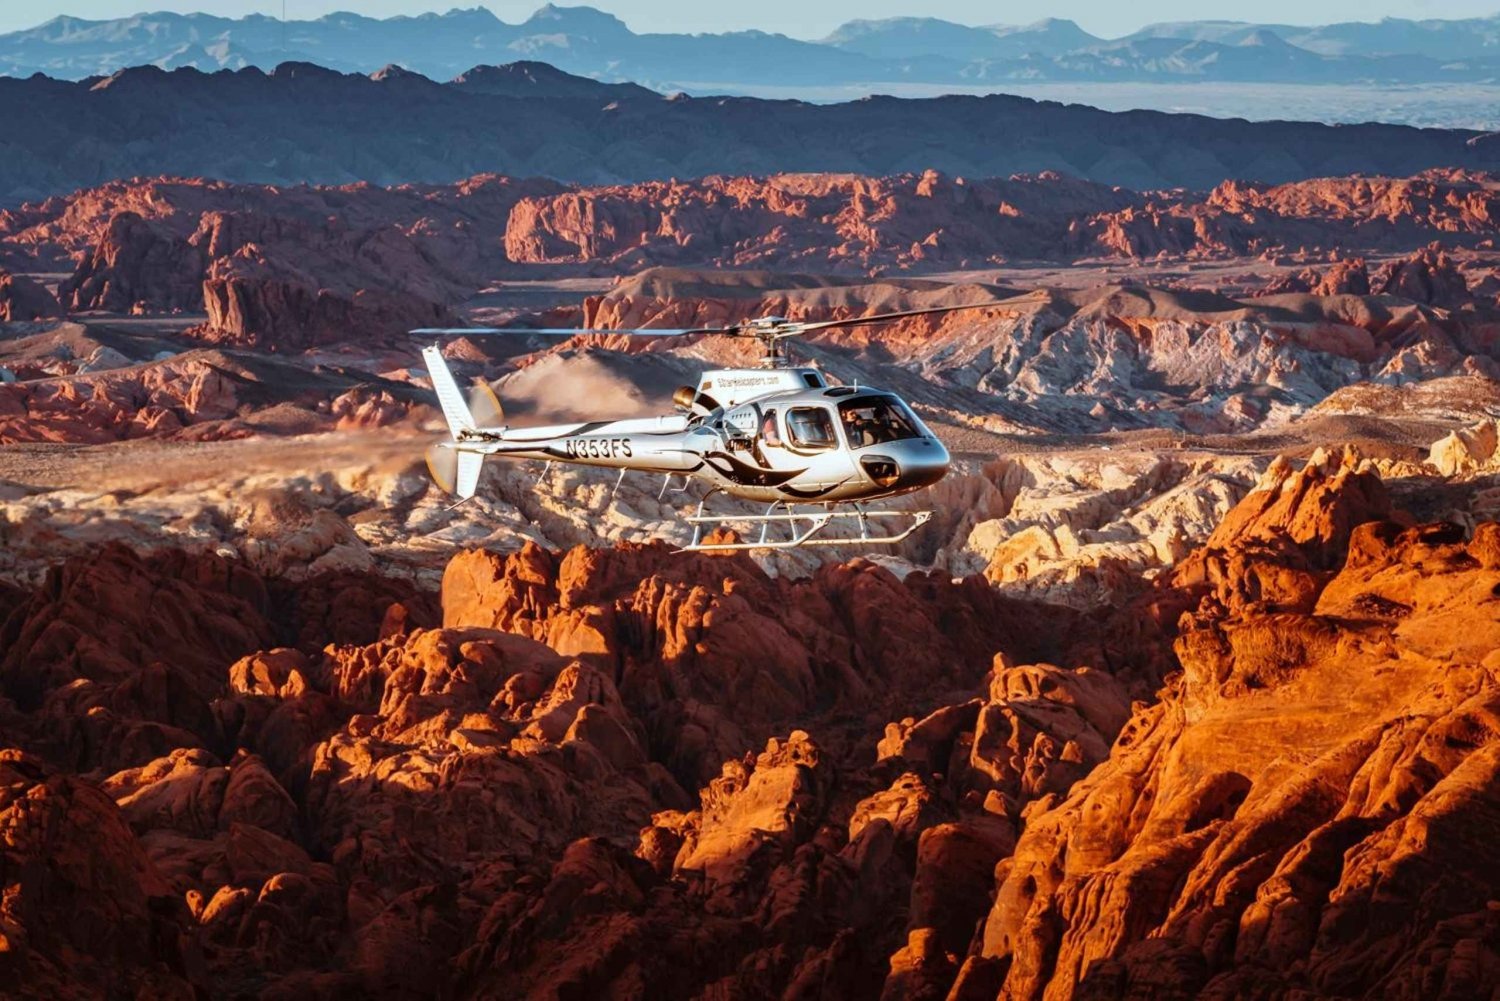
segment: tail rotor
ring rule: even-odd
[[[458,452],[442,443],[434,442],[428,446],[425,452],[425,458],[428,471],[435,484],[446,493],[454,493],[457,485],[458,471]]]
[[[491,428],[502,427],[504,420],[504,411],[500,400],[488,382],[481,379],[476,381],[470,393],[468,401],[469,411],[476,428]]]
[[[429,473],[440,488],[467,500],[475,494],[484,458],[482,446],[476,447],[475,440],[484,438],[479,429],[496,429],[503,420],[503,407],[488,383],[481,381],[473,388],[466,404],[438,347],[434,345],[423,350],[423,356],[450,431],[451,440],[433,443],[425,452]]]
[[[429,473],[439,488],[464,500],[475,496],[485,455],[480,451],[476,451],[445,442],[437,442],[428,446],[425,456]]]

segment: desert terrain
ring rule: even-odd
[[[13,997],[945,999],[1488,998],[1500,988],[1500,617],[1500,177],[1464,166],[1387,176],[1359,174],[1141,191],[1049,172],[988,178],[939,173],[726,175],[595,185],[484,174],[447,184],[259,185],[173,176],[106,181],[0,211],[0,981]],[[679,553],[695,489],[664,491],[658,478],[491,460],[476,499],[458,506],[427,476],[422,452],[444,429],[410,327],[440,324],[694,326],[768,315],[817,320],[982,301],[987,307],[811,336],[791,349],[834,381],[889,387],[910,402],[954,454],[947,478],[903,502],[936,514],[900,546],[721,555]],[[658,414],[701,368],[753,362],[750,345],[712,334],[671,342],[600,337],[446,337],[454,371],[492,384],[514,423]]]

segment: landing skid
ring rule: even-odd
[[[698,505],[695,514],[684,519],[694,527],[692,541],[681,552],[715,552],[788,549],[820,545],[881,545],[899,543],[931,519],[932,511],[868,510],[854,503],[851,510],[835,510],[830,507],[810,512],[798,512],[791,503],[779,501],[771,503],[763,514],[755,515],[713,515],[704,513],[705,497]],[[751,542],[703,542],[703,535],[707,526],[727,527],[732,524],[759,526],[758,540]],[[840,519],[855,519],[859,526],[859,536],[831,537],[820,534],[831,524]],[[880,535],[872,534],[871,519],[901,519],[909,522],[903,530]],[[789,537],[771,538],[771,529],[778,526],[787,526]]]

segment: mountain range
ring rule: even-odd
[[[606,83],[562,72],[542,62],[473,67],[445,84],[393,65],[371,74],[345,74],[307,63],[214,72],[137,66],[101,79],[0,78],[0,130],[7,154],[0,158],[0,206],[32,201],[121,178],[164,174],[270,184],[447,183],[484,172],[591,183],[820,171],[882,176],[933,169],[971,179],[1050,171],[1137,190],[1182,187],[1205,190],[1230,177],[1274,183],[1354,172],[1404,177],[1431,168],[1500,168],[1500,135],[1453,129],[1251,121],[1146,111],[1116,112],[1005,95],[914,98],[875,97],[835,104],[662,94],[634,84]]]
[[[1100,39],[1068,20],[1048,19],[1025,25],[968,26],[932,18],[909,17],[848,22],[823,39],[804,40],[758,31],[706,34],[635,33],[620,18],[590,7],[560,7],[548,4],[519,24],[506,23],[484,8],[377,19],[343,11],[313,20],[283,22],[260,14],[234,19],[205,14],[149,13],[98,22],[60,15],[35,28],[0,35],[0,75],[86,79],[138,65],[208,70],[274,66],[287,61],[306,61],[346,72],[370,72],[392,63],[436,79],[448,79],[476,65],[540,59],[572,73],[608,81],[633,80],[662,90],[735,91],[771,83],[784,87],[930,85],[963,87],[1048,82],[1422,83],[1490,83],[1500,77],[1500,16],[1459,20],[1352,22],[1315,27],[1211,21],[1153,24],[1120,39]]]

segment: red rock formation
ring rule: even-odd
[[[1330,252],[1410,250],[1441,236],[1448,244],[1479,244],[1493,233],[1498,185],[1486,174],[1433,171],[1407,179],[1332,178],[1272,186],[1225,182],[1206,197],[1178,190],[1143,195],[1050,174],[967,181],[930,172],[877,178],[838,174],[722,177],[593,188],[484,176],[442,187],[277,188],[165,179],[117,182],[0,216],[0,260],[50,266],[71,258],[77,267],[60,292],[69,309],[206,310],[206,339],[292,349],[392,334],[413,325],[454,322],[447,309],[496,276],[540,262],[590,272],[627,272],[658,264],[873,274],[972,267],[1016,257],[1039,258],[1265,255],[1286,247]],[[1424,302],[1468,302],[1458,271],[1434,257],[1380,273],[1376,288]],[[1272,291],[1360,292],[1360,281],[1340,270],[1325,282],[1310,272]]]
[[[1500,692],[1491,661],[1500,637],[1482,611],[1500,586],[1500,526],[1399,528],[1380,482],[1352,457],[1272,470],[1203,546],[1137,604],[1093,624],[1073,613],[1001,599],[981,580],[893,574],[860,560],[799,580],[769,577],[748,559],[674,555],[661,546],[458,554],[444,576],[442,628],[424,628],[420,597],[368,581],[270,582],[215,558],[106,552],[62,569],[12,611],[0,634],[0,732],[29,750],[0,756],[0,927],[24,997],[102,990],[107,966],[140,993],[498,997],[1000,997],[1487,996],[1500,982],[1495,942]],[[1068,649],[1106,651],[1110,642],[1165,646],[1174,637],[1178,668],[1155,700],[1129,704],[1124,679],[1062,659]],[[33,837],[40,801],[57,805],[48,838]],[[1177,625],[1122,631],[1125,622],[1182,613]],[[92,930],[135,922],[100,947]],[[72,829],[79,809],[103,842]]]
[[[256,419],[269,410],[280,416],[274,431],[308,432],[342,426],[381,426],[406,417],[421,392],[398,382],[373,381],[361,372],[325,367],[313,373],[291,361],[213,350],[196,350],[145,364],[52,379],[40,378],[0,386],[0,443],[45,442],[95,443],[140,438],[211,440],[242,437],[265,429]]]
[[[61,285],[58,292],[71,311],[97,309],[128,313],[137,304],[157,310],[194,309],[201,300],[201,284],[205,261],[202,250],[173,233],[167,223],[148,221],[137,213],[124,211],[113,216],[90,254],[80,263],[74,274]]]
[[[62,309],[56,298],[45,287],[22,275],[15,275],[0,269],[0,322],[25,321],[52,318],[62,315]]]
[[[427,974],[459,955],[459,984],[472,993],[505,983],[596,984],[619,974],[599,959],[597,914],[636,943],[696,912],[705,931],[629,961],[652,988],[680,996],[712,973],[693,957],[709,946],[748,991],[827,974],[878,991],[890,953],[908,939],[902,903],[916,893],[916,937],[952,954],[987,902],[968,900],[957,919],[945,900],[1001,855],[1013,836],[1007,816],[955,818],[950,787],[914,751],[879,762],[845,744],[878,730],[886,702],[930,699],[980,679],[995,647],[1038,651],[1033,609],[999,599],[982,584],[914,574],[903,582],[871,564],[853,563],[800,582],[772,580],[746,559],[683,558],[651,545],[560,556],[532,547],[507,558],[476,552],[456,557],[445,582],[446,628],[423,631],[384,615],[380,640],[316,649],[336,629],[320,585],[269,583],[214,558],[141,558],[117,549],[61,571],[8,619],[0,684],[27,723],[14,736],[71,767],[95,767],[152,869],[192,916],[171,919],[221,986],[318,968],[323,989],[376,991],[424,979],[376,945],[421,937]],[[1094,688],[1063,681],[1058,707],[1081,698],[1083,717],[1063,712],[1052,745],[1041,708],[1006,718],[1033,777],[1093,751]],[[824,720],[835,749],[823,751],[804,733],[770,740],[764,755],[738,762],[793,717]],[[998,779],[1022,801],[1034,792],[1018,775]],[[1003,744],[985,739],[983,761],[1004,761]],[[165,577],[150,608],[140,599],[157,573]],[[302,649],[273,648],[272,636],[297,635]],[[641,860],[596,839],[640,844]],[[342,937],[369,943],[334,961]],[[749,921],[771,922],[747,940]],[[815,956],[800,947],[812,927]]]
[[[387,581],[320,576],[294,584],[271,580],[220,556],[170,551],[142,556],[121,545],[105,545],[92,557],[67,563],[51,571],[40,590],[16,605],[0,629],[0,690],[24,712],[39,713],[33,737],[55,760],[118,767],[140,764],[175,747],[220,747],[221,718],[213,701],[223,693],[226,668],[241,656],[271,646],[281,637],[315,650],[331,640],[354,641],[374,639],[386,609],[400,601],[417,622],[429,613],[410,587]]]
[[[652,717],[659,731],[657,754],[682,780],[694,782],[717,775],[721,763],[775,730],[776,724],[822,705],[865,705],[873,693],[898,682],[912,692],[938,691],[964,677],[978,677],[998,644],[1029,660],[1056,649],[1029,636],[1021,623],[1022,608],[999,597],[976,578],[957,585],[917,572],[900,581],[873,565],[860,562],[826,567],[808,581],[772,581],[745,559],[681,561],[660,544],[606,551],[575,549],[559,562],[533,545],[505,559],[484,551],[464,554],[451,561],[444,582],[445,625],[502,628],[533,637],[565,655],[585,657],[615,673],[631,710]]]
[[[190,978],[201,969],[202,958],[193,940],[187,908],[151,863],[108,795],[91,782],[51,771],[43,762],[15,750],[0,749],[0,888],[0,960],[8,996],[30,998],[79,998],[97,996],[106,986],[140,996],[191,997]]]
[[[201,300],[209,319],[199,332],[205,340],[287,350],[297,350],[330,343],[364,339],[374,340],[421,326],[454,326],[459,321],[441,305],[406,293],[361,287],[336,290],[320,286],[317,278],[281,265],[252,246],[231,258],[216,260],[201,285]]]
[[[205,359],[182,358],[143,369],[103,373],[63,380],[29,382],[0,387],[0,443],[36,441],[96,442],[173,434],[192,424],[222,420],[234,414],[239,406],[239,379]]]
[[[1347,465],[1330,480],[1322,471],[1289,477],[1278,491],[1252,493],[1227,520],[1210,549],[1226,548],[1263,582],[1278,565],[1297,581],[1294,601],[1216,601],[1185,621],[1177,649],[1184,673],[1165,689],[1163,702],[1137,712],[1107,761],[1048,810],[1033,813],[1012,857],[997,872],[997,894],[982,940],[954,991],[957,997],[1076,997],[1281,995],[1418,997],[1482,995],[1495,987],[1494,897],[1500,860],[1481,830],[1500,807],[1495,792],[1500,688],[1485,659],[1495,638],[1472,614],[1470,600],[1500,578],[1500,527],[1483,525],[1469,544],[1451,525],[1404,530],[1384,522],[1351,523],[1381,507]],[[1343,563],[1337,574],[1309,574],[1301,560],[1309,553]],[[1230,589],[1243,593],[1242,570],[1229,570]],[[1276,550],[1275,539],[1300,548]]]
[[[4,243],[13,255],[29,254],[39,263],[76,258],[76,273],[63,284],[60,295],[71,310],[207,310],[207,339],[294,349],[335,340],[378,338],[415,324],[453,321],[443,306],[467,295],[505,262],[496,238],[512,206],[521,196],[551,194],[559,185],[483,175],[445,187],[278,188],[166,179],[115,182],[7,215],[0,223]]]
[[[870,179],[845,175],[774,175],[765,179],[712,177],[693,182],[660,182],[580,191],[520,201],[511,215],[504,235],[507,254],[516,262],[599,262],[628,271],[652,264],[681,263],[864,271],[877,266],[975,265],[1004,256],[1052,257],[1064,240],[1070,220],[1083,214],[1117,210],[1135,200],[1129,192],[1052,175],[973,182],[929,172]]]
[[[1402,260],[1394,261],[1382,266],[1374,277],[1372,284],[1374,291],[1432,305],[1455,308],[1471,303],[1472,299],[1466,279],[1440,244],[1434,243]]]
[[[1212,256],[1256,255],[1273,248],[1409,249],[1419,247],[1440,235],[1446,240],[1480,242],[1500,217],[1500,191],[1490,175],[1456,170],[1432,170],[1411,178],[1351,177],[1324,178],[1272,185],[1226,180],[1204,198],[1181,191],[1154,195],[1144,204],[1079,221],[1069,244],[1080,251],[1092,245],[1120,255],[1143,258],[1158,254]]]
[[[1311,290],[1317,295],[1369,295],[1371,290],[1370,281],[1365,262],[1361,257],[1350,260],[1342,260],[1330,267],[1320,278],[1317,284]]]

